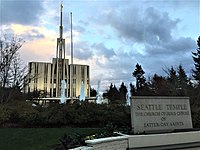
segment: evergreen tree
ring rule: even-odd
[[[162,96],[166,96],[170,95],[170,90],[168,82],[165,78],[156,74],[155,74],[152,79],[151,85],[153,93],[158,96],[158,95]]]
[[[183,85],[187,85],[188,83],[188,78],[186,74],[184,69],[181,64],[180,64],[178,68],[178,72],[177,70],[178,74],[178,81],[180,86]]]
[[[192,52],[194,63],[195,68],[192,70],[193,74],[192,76],[193,76],[196,81],[197,81],[198,85],[200,84],[200,36],[199,36],[197,41],[197,45],[198,47],[196,51],[197,52]]]
[[[108,98],[110,103],[113,104],[119,103],[120,99],[120,95],[118,90],[117,90],[116,86],[111,83],[109,90],[107,92],[107,98]]]
[[[170,69],[168,69],[168,74],[167,72],[168,76],[168,80],[171,82],[169,83],[172,83],[175,87],[177,84],[178,79],[176,71],[172,65]]]
[[[96,97],[97,96],[97,92],[93,87],[92,89],[90,85],[90,96],[92,97]]]
[[[136,93],[135,87],[131,82],[130,84],[130,88],[131,96],[134,96]]]
[[[178,78],[177,73],[173,66],[171,66],[170,70],[168,67],[167,71],[165,71],[168,75],[167,79],[168,83],[168,87],[170,90],[169,96],[170,95],[174,96],[177,95],[178,91]]]
[[[190,85],[189,79],[188,78],[186,74],[184,69],[183,69],[182,65],[179,65],[178,69],[177,73],[178,71],[178,95],[179,95],[183,96],[188,95],[188,89]]]
[[[145,73],[142,68],[140,64],[139,66],[138,62],[135,67],[136,67],[133,73],[132,74],[134,78],[135,76],[136,80],[136,87],[137,91],[141,90],[145,85],[146,80],[144,76]]]
[[[126,102],[126,100],[127,88],[124,83],[123,81],[120,86],[119,91],[121,99],[121,102],[125,104]]]

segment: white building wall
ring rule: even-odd
[[[37,90],[38,91],[42,91],[48,94],[46,95],[49,95],[50,91],[51,84],[50,81],[50,75],[51,67],[51,63],[37,62],[29,62],[28,68],[29,67],[28,84],[27,92],[32,92]]]
[[[58,79],[58,69],[57,62],[57,58],[53,58],[52,61],[52,69],[51,73],[52,79],[52,87],[51,85],[52,90],[50,91],[52,91],[51,95],[53,96],[51,97],[60,97],[60,95],[58,95],[58,90],[61,90],[58,88],[58,84],[57,84],[59,80],[62,80],[62,79]],[[69,60],[67,59],[62,59],[63,62],[64,60],[63,74],[63,81],[64,79],[66,81],[66,85],[67,85],[69,77],[68,72],[69,72],[68,70]],[[68,95],[68,91],[66,88],[66,96]]]
[[[52,58],[52,63],[40,62],[29,62],[29,73],[28,77],[30,81],[28,84],[26,92],[34,92],[35,90],[40,91],[44,91],[48,94],[47,97],[59,97],[59,96],[55,94],[57,89],[57,84],[58,78],[56,68],[57,70],[56,63],[56,58]],[[87,65],[80,65],[74,64],[73,67],[72,83],[73,93],[73,97],[79,97],[80,95],[81,83],[84,82],[84,92],[86,97],[90,97],[90,73],[89,66]],[[66,95],[67,97],[71,97],[70,92],[71,88],[70,81],[70,68],[73,65],[69,65],[69,60],[65,58],[64,62],[65,66],[63,74],[64,78],[66,82]]]
[[[73,87],[72,85],[73,90],[72,93],[73,97],[79,97],[80,95],[80,91],[82,82],[83,80],[84,86],[84,93],[86,97],[90,97],[90,75],[89,66],[87,65],[82,65],[74,64],[73,67],[71,66],[73,65],[69,65],[74,69],[70,69],[72,70],[72,81]],[[69,86],[70,88],[70,85]]]

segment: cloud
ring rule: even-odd
[[[26,33],[21,35],[22,38],[27,40],[28,41],[32,40],[45,38],[46,37],[42,34],[38,32],[40,31],[33,29],[31,30],[30,30]]]
[[[20,55],[24,62],[35,61],[50,61],[50,59],[56,55],[56,43],[57,35],[56,31],[48,29],[44,27],[37,27],[28,25],[12,24],[13,25],[9,25],[4,29],[10,29],[14,35],[23,39],[25,42],[20,50]],[[66,38],[66,43],[70,42],[67,39]]]
[[[183,53],[193,50],[196,46],[196,41],[195,43],[194,39],[188,37],[184,38],[186,37],[180,37],[180,38],[172,40],[169,42],[165,44],[163,44],[166,49],[172,52],[179,52],[183,54]]]
[[[22,38],[26,41],[36,40],[39,39],[48,38],[50,40],[55,40],[56,38],[56,34],[57,34],[54,30],[48,29],[44,27],[33,26],[29,25],[13,24],[11,25],[3,26],[2,29],[4,33],[8,33],[9,30],[9,33],[13,34]]]
[[[100,55],[96,55],[90,59],[94,60],[93,61],[95,65],[92,65],[91,70],[92,70],[91,75],[91,83],[93,84],[97,84],[97,80],[101,80],[101,89],[106,89],[110,84],[111,83],[116,84],[116,86],[119,86],[119,83],[124,82],[127,84],[134,81],[134,78],[132,77],[132,73],[134,66],[135,57],[132,57],[132,53],[128,53],[119,50],[119,52],[116,52],[114,56],[109,58],[104,57],[106,56]]]
[[[130,3],[129,6],[123,5],[116,7],[111,8],[110,10],[93,19],[93,21],[97,23],[102,25],[102,29],[106,26],[110,26],[117,34],[119,43],[121,41],[121,45],[127,45],[133,48],[132,51],[130,48],[128,51],[135,55],[134,59],[129,59],[130,55],[125,56],[127,57],[122,58],[122,55],[117,54],[115,60],[109,60],[112,64],[109,65],[114,67],[115,69],[118,63],[118,68],[123,69],[128,69],[127,65],[128,64],[132,64],[132,68],[137,62],[141,63],[146,70],[147,74],[157,72],[162,74],[162,68],[166,66],[177,65],[181,63],[185,66],[187,71],[189,72],[189,66],[187,63],[191,64],[192,62],[191,51],[195,49],[196,46],[195,41],[192,37],[184,37],[180,35],[182,33],[176,34],[179,30],[179,24],[181,24],[183,18],[173,18],[168,14],[173,12],[171,12],[156,8],[152,6],[149,6],[138,8],[142,5],[134,5]],[[128,63],[123,63],[122,59],[125,59]],[[127,51],[127,47],[122,51]],[[104,18],[99,21],[98,18]],[[137,47],[141,44],[142,46]],[[110,64],[108,62],[107,66]]]
[[[86,60],[92,57],[93,53],[90,47],[87,42],[81,41],[79,41],[75,43],[74,46],[74,57],[81,60]]]
[[[160,56],[164,55],[168,55],[168,56],[172,55],[176,56],[179,55],[183,55],[187,53],[192,51],[196,46],[195,42],[196,43],[194,39],[187,37],[181,37],[177,39],[171,39],[170,41],[166,42],[161,42],[153,45],[149,44],[145,44],[145,51],[147,56],[152,55],[156,57],[160,55]]]
[[[148,7],[146,10],[142,11],[139,9],[135,7],[129,7],[128,10],[125,6],[119,13],[119,11],[115,9],[110,12],[103,17],[104,18],[108,18],[104,20],[104,24],[106,23],[116,30],[119,38],[128,40],[129,43],[132,39],[132,41],[145,43],[145,42],[153,44],[158,41],[169,41],[172,37],[171,35],[173,30],[177,28],[177,24],[181,21],[178,19],[172,20],[169,16],[167,12],[164,12],[160,13],[159,11],[152,7]]]
[[[177,39],[172,39],[168,42],[160,44],[155,45],[145,44],[145,55],[136,55],[138,63],[142,64],[143,67],[146,73],[146,75],[152,75],[155,73],[162,75],[166,75],[162,68],[164,68],[172,66],[177,66],[180,64],[182,64],[188,75],[189,73],[190,75],[193,65],[192,54],[191,52],[195,50],[196,46],[195,45],[195,40],[191,38],[187,38],[181,37]]]
[[[180,64],[182,64],[185,70],[188,75],[191,74],[191,70],[193,66],[192,53],[191,53],[194,49],[195,51],[195,42],[193,39],[189,38],[185,38],[181,37],[181,38],[172,40],[168,43],[158,46],[149,45],[145,47],[146,51],[146,55],[144,56],[138,56],[138,63],[142,64],[143,67],[146,73],[146,75],[152,75],[156,73],[162,75],[166,75],[162,68],[164,68],[172,66],[177,66]]]
[[[172,36],[171,35],[173,30],[177,27],[177,23],[181,22],[180,21],[180,19],[178,19],[172,20],[169,16],[167,12],[160,13],[152,7],[151,7],[146,10],[145,15],[143,21],[143,25],[144,23],[145,27],[144,31],[151,36],[151,38],[155,39],[166,42],[171,40]],[[152,40],[150,39],[145,39],[149,42]],[[145,35],[144,39],[146,37]]]
[[[25,42],[20,51],[21,56],[25,62],[35,61],[50,62],[53,55],[55,58],[55,52],[56,54],[55,47],[55,41],[51,41],[50,39],[46,38],[44,39],[39,39],[31,41]]]
[[[104,43],[97,43],[99,44],[96,43],[92,45],[92,47],[94,50],[96,55],[102,55],[106,57],[106,58],[110,58],[114,56],[115,54],[114,50],[115,49],[111,48],[110,49],[105,46]]]
[[[26,25],[34,24],[38,24],[39,20],[39,18],[44,9],[43,8],[43,0],[39,1],[19,0],[11,0],[13,1],[6,0],[2,0],[1,3],[1,24],[9,24],[14,23]]]

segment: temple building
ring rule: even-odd
[[[71,57],[71,64],[69,64],[69,59],[65,59],[65,40],[63,37],[62,15],[62,9],[63,7],[61,2],[60,13],[60,21],[59,34],[59,38],[57,38],[56,56],[57,57],[52,59],[52,62],[29,62],[28,67],[28,83],[26,88],[26,92],[29,93],[37,92],[41,91],[42,94],[43,92],[43,97],[57,97],[57,98],[61,96],[61,81],[65,79],[66,86],[65,93],[66,97],[71,98],[77,98],[80,96],[80,92],[82,83],[83,81],[84,87],[84,91],[85,97],[90,97],[90,69],[88,65],[73,64],[73,56]],[[73,48],[71,52],[72,54],[70,55],[74,55],[73,54]]]

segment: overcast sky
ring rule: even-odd
[[[137,63],[141,64],[147,78],[156,73],[163,76],[167,74],[162,70],[172,66],[177,67],[180,63],[190,77],[193,66],[193,62],[191,52],[197,50],[196,41],[200,33],[200,0],[70,0],[63,0],[63,16],[64,36],[66,39],[66,57],[70,59],[70,12],[73,12],[73,27],[74,49],[74,63],[81,64],[86,64],[90,66],[91,83],[92,87],[97,88],[97,81],[101,80],[101,89],[105,90],[112,82],[118,86],[122,81],[127,85],[131,82],[135,83],[135,79],[131,76]],[[20,51],[22,60],[27,64],[30,61],[35,61],[50,62],[56,53],[56,39],[59,35],[59,18],[60,0],[0,0],[0,19],[1,35],[11,33],[23,38],[26,41]]]

